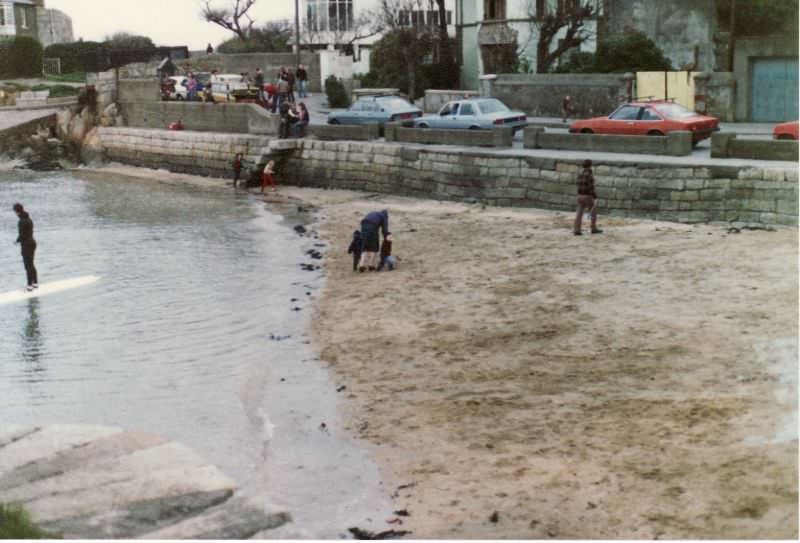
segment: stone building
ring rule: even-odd
[[[0,0],[0,37],[26,36],[36,38],[45,46],[55,43],[74,42],[71,17],[60,11],[46,8],[44,0]]]

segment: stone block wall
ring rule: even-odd
[[[292,185],[341,188],[447,200],[477,199],[490,205],[555,209],[574,213],[576,177],[580,167],[579,160],[564,160],[474,151],[446,151],[384,143],[328,142],[304,140],[297,142],[297,148],[282,164],[293,172]],[[618,216],[647,218],[689,223],[725,221],[744,224],[797,225],[798,171],[785,168],[691,167],[603,162],[596,162],[595,174],[600,206],[603,212]]]
[[[387,123],[385,129],[386,141],[425,144],[496,147],[511,148],[513,141],[513,129],[509,127],[497,127],[492,130],[473,130],[416,128],[404,127],[396,123]]]
[[[0,131],[0,153],[22,147],[27,144],[27,138],[45,130],[49,132],[55,130],[56,124],[56,114],[54,113],[43,117],[39,117],[24,123],[18,124]]]
[[[237,152],[244,153],[246,160],[257,167],[260,166],[265,147],[269,145],[270,138],[264,136],[212,133],[109,127],[99,127],[98,132],[106,157],[111,160],[131,165],[166,169],[172,171],[199,175],[232,178],[232,160]]]
[[[530,117],[561,117],[562,98],[568,94],[572,97],[575,109],[572,117],[583,118],[610,114],[621,102],[630,99],[634,78],[633,74],[499,74],[495,77],[482,79],[481,95],[498,98],[510,108],[523,111]]]
[[[123,103],[136,102],[161,101],[160,85],[157,79],[153,78],[143,78],[141,79],[120,79],[118,83],[117,96],[117,101]]]
[[[240,149],[253,163],[262,164],[269,158],[277,158],[279,171],[292,171],[291,185],[356,190],[446,200],[474,199],[490,205],[555,209],[573,214],[575,203],[575,184],[581,160],[538,157],[506,151],[446,150],[397,143],[300,140],[272,140],[258,136],[142,130],[126,128],[100,128],[99,135],[108,157],[121,162],[205,175],[230,176],[230,158]],[[595,161],[595,173],[600,209],[606,214],[690,223],[726,221],[736,224],[798,225],[798,169],[789,167],[679,166],[661,163],[653,164],[646,160],[636,164],[614,161]]]
[[[593,152],[607,152],[649,154],[657,155],[680,156],[690,155],[692,151],[692,137],[689,131],[673,131],[664,136],[638,136],[594,134],[572,134],[545,132],[541,127],[525,127],[524,147],[561,150],[571,150]]]
[[[171,123],[180,119],[187,130],[198,131],[265,134],[277,134],[278,116],[267,112],[253,104],[236,104],[232,103],[214,104],[198,102],[128,102],[120,105],[128,127],[164,129]]]
[[[711,148],[711,158],[740,158],[758,160],[796,161],[800,160],[798,142],[789,140],[771,140],[739,139],[736,134],[726,133],[716,133],[712,135]]]

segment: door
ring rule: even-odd
[[[637,129],[637,123],[642,124],[638,121],[641,110],[641,107],[632,105],[626,105],[619,108],[609,116],[608,121],[604,122],[605,128],[596,130],[599,133],[633,135]]]
[[[751,121],[756,122],[780,122],[798,119],[798,60],[794,58],[762,58],[753,60],[751,66]]]
[[[461,105],[461,106],[457,122],[457,128],[463,129],[467,129],[477,125],[478,123],[476,118],[474,104],[466,102]]]

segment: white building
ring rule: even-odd
[[[369,59],[371,46],[380,39],[383,33],[375,31],[382,21],[380,10],[383,0],[300,0],[301,40],[303,48],[318,49],[336,49],[353,58],[353,72],[357,74],[370,71]],[[432,0],[388,0],[396,9],[396,19],[402,24],[418,27],[427,26],[438,28],[439,16],[437,4]],[[446,0],[445,4],[448,23],[448,32],[451,37],[455,36],[455,15],[454,11],[456,0]]]

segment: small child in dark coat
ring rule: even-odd
[[[355,230],[353,233],[353,237],[350,245],[348,249],[348,253],[353,255],[353,271],[357,271],[356,270],[361,257],[363,246],[363,242],[360,230]]]

